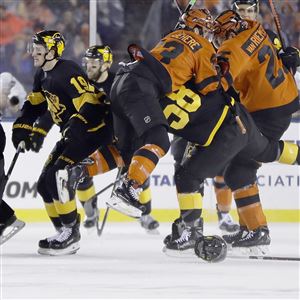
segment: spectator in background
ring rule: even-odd
[[[16,118],[23,105],[26,96],[26,92],[24,88],[20,82],[11,74],[7,72],[0,73],[0,113],[1,117],[6,118]]]
[[[8,12],[5,6],[1,4],[0,7],[0,30],[1,28],[0,43],[1,48],[0,51],[0,58],[1,60],[0,71],[6,71],[11,69],[12,58],[14,54],[15,50],[15,44],[17,40],[23,37],[24,29],[30,26],[30,22],[23,18],[18,16],[12,12]]]

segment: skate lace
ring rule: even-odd
[[[59,231],[54,235],[50,237],[47,238],[48,243],[49,242],[55,240],[59,237],[62,232],[61,230],[57,230]]]
[[[192,234],[190,229],[184,229],[184,230],[179,238],[174,241],[178,244],[188,241],[191,236],[191,234]]]
[[[72,228],[65,227],[64,229],[56,239],[57,241],[62,242],[66,240],[71,236],[72,232]]]
[[[135,189],[133,186],[129,186],[128,190],[130,197],[134,199],[135,201],[139,201],[139,196],[141,189],[139,188]]]
[[[252,239],[254,236],[254,231],[249,231],[247,235],[245,237],[241,238],[241,241],[246,241]]]

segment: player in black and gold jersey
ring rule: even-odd
[[[278,142],[290,124],[292,113],[299,109],[298,91],[292,74],[283,63],[287,55],[283,54],[281,59],[275,46],[267,33],[258,22],[247,19],[242,19],[235,11],[229,10],[219,15],[216,19],[214,40],[214,44],[218,47],[218,56],[226,70],[223,74],[222,85],[226,91],[231,84],[239,94],[240,101],[250,113],[260,131],[272,142]],[[227,173],[226,183],[234,190],[234,197],[237,205],[241,230],[235,234],[223,237],[234,247],[249,247],[269,243],[267,221],[261,206],[256,179],[256,173],[260,164],[250,159],[234,159]],[[281,143],[282,153],[292,153],[296,158],[298,149],[296,145]],[[245,1],[234,1],[238,9]]]
[[[40,31],[33,36],[32,51],[34,66],[38,68],[35,75],[33,89],[23,107],[21,116],[14,122],[12,140],[16,148],[20,141],[25,141],[26,150],[30,150],[32,127],[34,121],[48,109],[51,114],[53,122],[60,127],[62,138],[58,141],[50,154],[39,179],[37,188],[45,203],[47,212],[58,233],[55,236],[39,241],[39,254],[60,255],[74,253],[79,249],[80,232],[79,227],[80,222],[76,206],[74,191],[70,190],[66,193],[59,193],[65,186],[64,177],[66,173],[65,167],[81,161],[101,146],[111,144],[112,140],[112,129],[106,125],[106,120],[109,116],[104,103],[106,97],[104,93],[96,95],[94,87],[88,83],[88,79],[82,69],[74,61],[60,59],[65,46],[65,41],[61,33],[56,31]]]

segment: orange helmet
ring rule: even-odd
[[[213,18],[208,9],[191,9],[181,17],[180,27],[184,29],[192,30],[192,31],[197,28],[199,29],[199,33],[203,35],[203,28],[207,31],[212,32],[213,26]]]
[[[232,10],[227,10],[223,12],[215,19],[215,21],[213,27],[213,36],[214,34],[213,41],[215,48],[219,48],[223,41],[228,39],[230,38],[232,33],[235,35],[244,30],[248,28],[247,24],[248,25],[247,21],[243,20],[238,13]]]

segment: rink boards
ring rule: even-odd
[[[5,190],[4,199],[8,201],[13,207],[17,209],[18,214],[28,221],[44,221],[48,220],[46,215],[41,197],[37,194],[36,187],[36,183],[44,163],[51,150],[60,136],[58,128],[53,128],[46,139],[43,147],[40,153],[29,152],[21,154]],[[260,189],[261,201],[270,222],[299,222],[300,184],[300,168],[297,166],[288,166],[275,163],[265,164],[258,170],[258,184]],[[154,171],[151,177],[152,205],[154,215],[161,221],[170,221],[178,215],[178,207],[173,177],[173,159],[169,152],[160,162]],[[215,197],[210,179],[207,179],[205,189],[205,194],[203,202],[204,211],[204,215],[207,221],[216,221],[215,206]],[[6,165],[6,171],[15,152],[11,141],[11,131],[12,123],[2,123],[7,137],[5,153]],[[96,192],[114,181],[116,174],[115,170],[105,174],[94,177]],[[299,123],[292,123],[284,136],[285,140],[296,142],[299,144]],[[105,201],[110,195],[110,189],[108,191],[100,195],[98,203],[100,208],[105,206]],[[126,221],[130,219],[116,213],[111,213],[109,220],[114,221]],[[235,208],[232,213],[236,217]]]

